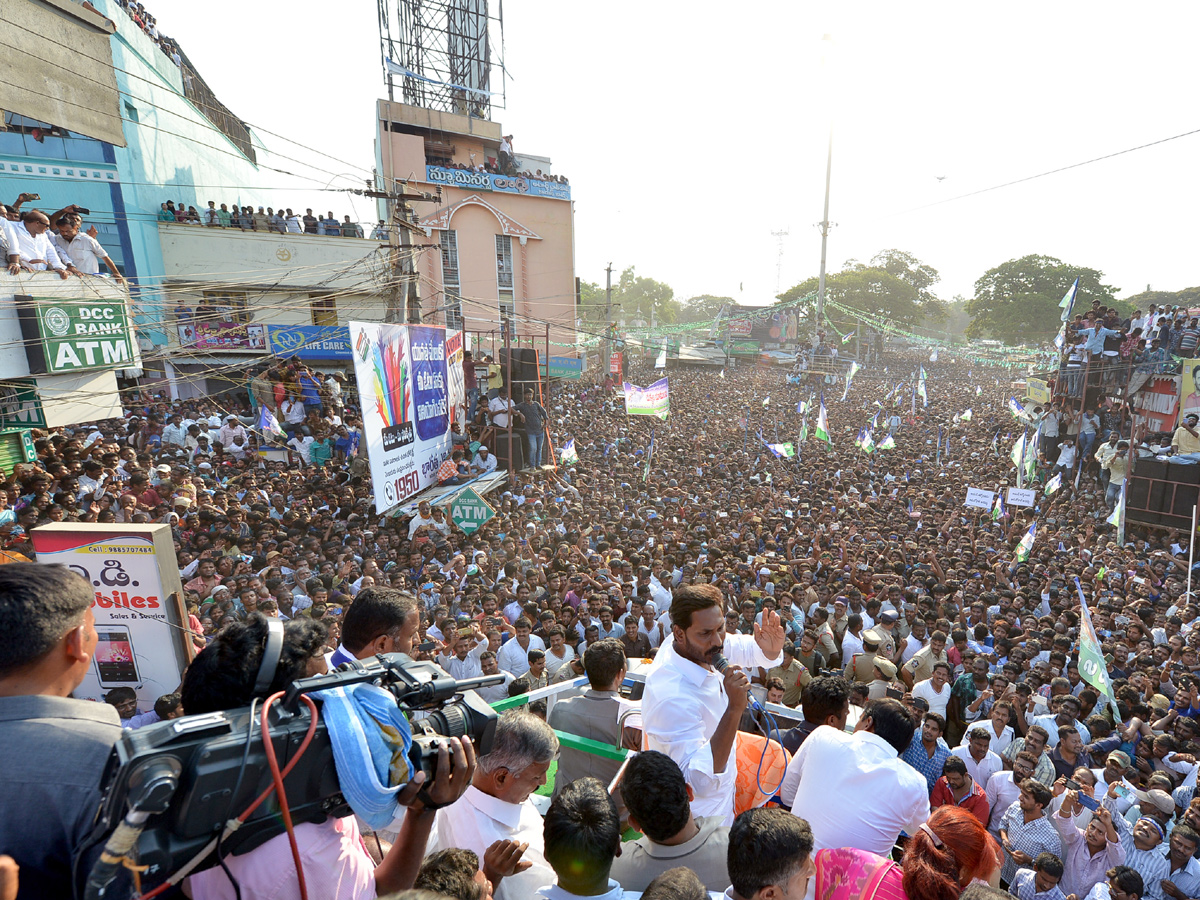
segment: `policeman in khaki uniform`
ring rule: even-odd
[[[897,670],[895,664],[881,656],[876,656],[874,660],[874,676],[868,687],[868,700],[884,699],[887,695],[887,690],[896,687],[894,681]]]
[[[879,617],[879,622],[874,629],[880,637],[879,655],[894,662],[896,658],[896,645],[895,634],[899,617],[898,613],[890,609],[881,613]]]
[[[863,642],[864,652],[854,655],[847,665],[845,671],[847,677],[855,683],[870,684],[875,678],[874,669],[881,642],[881,636],[874,628],[862,633],[861,637]]]

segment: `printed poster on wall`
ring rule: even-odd
[[[450,453],[447,353],[445,328],[434,326],[411,326],[381,323],[353,323],[349,324],[357,385],[363,408],[363,431],[371,469],[376,511],[382,514],[435,482],[437,469]]]
[[[454,421],[463,421],[467,410],[466,405],[466,397],[465,380],[463,370],[463,332],[446,330],[446,351],[448,386],[448,400],[450,408],[455,410]]]
[[[32,529],[31,536],[38,564],[63,564],[86,580],[96,596],[92,607],[98,642],[87,676],[75,693],[76,697],[102,702],[106,693],[117,687],[130,687],[137,693],[139,711],[148,712],[159,697],[178,690],[182,672],[193,655],[170,527],[166,525],[114,525],[71,523],[54,523]]]

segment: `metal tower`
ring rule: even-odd
[[[504,108],[503,23],[501,4],[497,15],[490,14],[488,0],[377,0],[381,47],[381,60],[390,100],[396,100],[395,87],[400,84],[400,102],[420,107],[489,119],[493,108]],[[493,86],[492,67],[498,68],[500,76]]]

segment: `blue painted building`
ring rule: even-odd
[[[177,61],[139,27],[114,0],[92,0],[93,6],[116,26],[109,39],[117,90],[117,106],[126,147],[89,138],[72,130],[72,121],[42,122],[4,110],[5,130],[0,131],[0,202],[12,203],[22,191],[40,194],[40,199],[23,206],[50,212],[74,203],[91,210],[84,222],[97,228],[99,241],[130,282],[141,346],[151,368],[155,349],[164,350],[167,344],[162,318],[173,306],[162,290],[164,267],[157,212],[166,199],[202,211],[208,203],[282,207],[316,206],[330,196],[274,169],[290,166],[272,155],[247,126],[215,97],[182,51]],[[47,66],[54,66],[54,53],[69,49],[45,41]],[[331,202],[338,212],[350,212],[343,198]],[[71,106],[65,106],[63,118],[71,118]],[[185,47],[187,36],[176,36]]]

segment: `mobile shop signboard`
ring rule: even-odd
[[[83,299],[67,298],[40,299],[19,294],[15,299],[30,372],[35,375],[66,373],[97,368],[131,367],[135,364],[124,300],[92,298]]]
[[[451,451],[446,330],[442,327],[353,322],[349,324],[356,379],[363,411],[363,430],[371,469],[376,511],[382,514],[435,482],[437,470]]]
[[[31,530],[37,564],[63,564],[84,578],[94,591],[95,599],[92,609],[99,640],[87,675],[74,696],[99,701],[114,687],[132,687],[136,692],[140,711],[149,711],[158,698],[179,688],[182,673],[193,654],[170,527],[166,525],[102,525],[82,523],[51,523]]]

